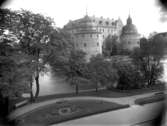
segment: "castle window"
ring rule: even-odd
[[[97,46],[99,46],[99,43],[97,43]]]
[[[88,46],[86,45],[88,44],[84,43],[84,47]]]
[[[102,24],[102,21],[99,21],[99,24]]]
[[[99,37],[98,33],[97,35],[97,39]]]
[[[101,32],[104,32],[104,29],[101,29]]]
[[[106,25],[109,25],[109,23],[110,22],[106,21]]]
[[[90,34],[91,39],[92,38],[92,34]]]

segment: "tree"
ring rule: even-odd
[[[55,56],[57,58],[52,63],[51,65],[55,74],[57,75],[61,75],[65,76],[68,81],[69,82],[71,83],[69,84],[75,85],[76,89],[76,94],[78,94],[79,87],[78,87],[80,83],[81,83],[86,80],[84,79],[83,74],[86,64],[85,55],[85,53],[83,51],[77,50],[71,50],[70,54],[68,55],[62,55],[62,54],[58,56],[59,55]]]
[[[34,78],[36,83],[36,90],[35,97],[38,97],[40,88],[39,79],[39,74],[46,71],[45,62],[43,57],[46,55],[47,51],[46,52],[47,46],[47,42],[51,41],[50,40],[50,37],[52,34],[54,30],[53,26],[53,22],[50,18],[46,17],[43,16],[39,14],[35,14],[29,11],[23,10],[19,11],[15,11],[15,16],[11,16],[10,24],[9,28],[17,37],[19,41],[19,44],[22,50],[25,54],[29,55],[30,59],[31,59],[30,64],[31,69],[34,71],[32,75],[32,78]],[[12,26],[10,25],[13,24]]]
[[[27,55],[24,54],[20,52],[18,43],[16,43],[16,41],[12,35],[10,34],[1,34],[0,49],[1,49],[0,52],[0,104],[2,104],[2,106],[0,106],[4,109],[3,113],[5,111],[4,115],[6,116],[9,112],[10,111],[9,108],[11,105],[12,104],[9,104],[10,99],[21,97],[22,93],[26,91],[29,91],[29,79],[31,76],[29,69],[26,65],[27,59]],[[6,109],[2,107],[4,105],[5,108],[6,106]]]
[[[163,69],[162,64],[160,62],[163,57],[164,53],[164,41],[159,37],[154,37],[150,39],[142,38],[140,41],[140,48],[136,48],[131,56],[133,60],[133,62],[138,68],[142,73],[144,76],[145,81],[146,81],[148,86],[154,85],[162,75]]]
[[[118,72],[119,77],[118,84],[117,88],[122,90],[133,89],[142,88],[144,84],[143,77],[142,73],[141,73],[131,61],[123,61],[119,60],[121,61],[113,61],[113,65],[115,69],[116,68]]]
[[[114,85],[117,81],[118,79],[118,75],[116,69],[114,69],[111,62],[110,61],[106,61],[101,55],[97,55],[96,57],[92,57],[88,65],[89,74],[88,79],[90,79],[92,83],[94,83],[96,86],[96,93],[98,90],[98,86],[100,85],[104,85],[108,87],[114,87]]]
[[[110,36],[110,35],[105,39],[103,47],[103,52],[105,56],[107,56],[116,55],[118,52],[118,36],[114,35],[115,36]]]
[[[47,55],[44,56],[44,61],[52,66],[56,65],[55,64],[55,63],[59,64],[59,62],[63,62],[67,61],[70,56],[71,52],[74,48],[73,42],[71,41],[70,36],[68,33],[61,30],[59,32],[55,31],[51,34],[50,40],[47,44]]]
[[[12,11],[8,9],[0,9],[1,13],[0,14],[0,33],[7,32],[8,32],[12,33],[17,40],[18,45],[20,50],[18,51],[25,55],[26,55],[26,64],[29,69],[28,69],[30,74],[31,72],[31,77],[29,77],[29,81],[31,89],[30,94],[31,92],[31,99],[33,99],[32,87],[32,83],[35,78],[35,80],[37,88],[35,95],[35,97],[37,97],[39,93],[39,74],[47,71],[46,63],[47,64],[51,64],[51,63],[56,57],[65,56],[69,55],[70,49],[72,45],[68,38],[68,34],[65,33],[65,32],[58,29],[53,26],[54,23],[52,19],[43,16],[39,14],[35,14],[29,11],[24,10],[16,11]]]

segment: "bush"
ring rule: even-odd
[[[89,79],[90,79],[92,83],[96,84],[96,88],[100,87],[99,86],[99,85],[109,87],[114,87],[116,82],[117,82],[118,78],[117,70],[114,68],[113,67],[112,63],[110,61],[106,61],[102,56],[98,55],[96,57],[92,57],[92,58],[89,63],[88,65],[89,73]]]
[[[165,100],[165,95],[163,94],[155,94],[155,95],[150,97],[140,98],[135,100],[135,104],[143,105],[146,104],[150,103],[157,102]]]
[[[116,67],[116,68],[118,72],[119,78],[117,88],[122,90],[135,89],[143,88],[144,87],[144,83],[143,76],[140,71],[138,71],[136,67],[130,62],[124,61],[124,62],[122,61],[120,62],[118,62],[113,65]]]

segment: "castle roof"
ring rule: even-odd
[[[123,27],[122,31],[122,35],[131,34],[138,34],[138,32],[136,27],[132,22],[132,18],[129,16],[127,20],[127,24]]]
[[[123,26],[123,24],[120,18],[117,20],[115,20],[107,18],[100,17],[100,18],[94,16],[90,16],[86,15],[84,17],[77,20],[71,21],[66,25],[65,24],[65,28],[76,28],[85,27],[83,28],[88,27],[100,26],[105,27],[112,27]]]

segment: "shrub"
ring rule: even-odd
[[[124,62],[122,61],[120,62],[114,63],[114,65],[118,72],[119,77],[118,84],[117,88],[123,90],[131,89],[135,89],[142,88],[144,85],[143,75],[141,73],[131,62],[124,61]]]

